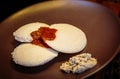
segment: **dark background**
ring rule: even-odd
[[[39,2],[49,1],[47,0],[0,0],[0,22],[1,22],[12,14],[26,7]]]
[[[36,3],[47,1],[53,1],[51,0],[0,0],[0,22],[1,22],[9,16],[14,13],[26,7]],[[103,1],[107,1],[111,2],[120,3],[120,0],[88,0],[90,1],[102,3]],[[107,6],[109,6],[108,3]],[[120,12],[119,15],[120,17]],[[65,0],[63,0],[63,1],[64,1]],[[117,8],[118,8],[118,7],[117,6]],[[115,10],[115,9],[114,8],[114,10]]]

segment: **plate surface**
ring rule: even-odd
[[[0,63],[1,61],[0,70],[0,79],[50,79],[48,78],[55,79],[78,79],[85,78],[95,73],[101,69],[109,63],[114,57],[117,53],[119,45],[120,39],[120,35],[119,37],[120,31],[120,26],[118,21],[114,15],[107,9],[97,4],[86,1],[47,1],[49,2],[39,3],[24,9],[14,14],[5,20],[0,24]],[[87,37],[88,41],[86,48],[81,52],[77,53],[78,54],[84,52],[88,52],[92,54],[98,60],[98,64],[93,68],[78,75],[71,74],[67,74],[60,71],[59,66],[68,59],[75,54],[69,54],[71,55],[65,54],[59,54],[59,56],[52,61],[42,66],[28,68],[17,65],[13,62],[11,57],[11,53],[17,45],[21,44],[17,42],[16,42],[12,34],[14,31],[22,25],[32,22],[37,22],[35,21],[43,22],[48,24],[61,23],[68,23],[76,26],[84,31]]]

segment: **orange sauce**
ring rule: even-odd
[[[43,41],[48,40],[53,40],[57,37],[56,36],[55,34],[57,30],[52,28],[46,27],[41,27],[37,30],[32,32],[31,35],[33,39],[34,40],[30,43],[44,47],[49,48],[49,46]]]

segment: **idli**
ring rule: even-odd
[[[36,22],[32,22],[34,23],[29,23],[24,25],[19,28],[14,32],[13,33],[14,38],[15,36],[15,40],[22,42],[31,42],[33,39],[31,35],[31,32],[38,30],[40,27],[48,27],[50,26],[44,23]]]
[[[52,60],[53,59],[58,56],[58,52],[55,51],[51,49],[47,48],[46,48],[39,46],[29,43],[25,43],[23,44],[22,44],[16,47],[12,53],[11,52],[13,60],[16,64],[18,64],[24,66],[28,66],[29,67],[43,65],[48,62]]]
[[[56,24],[53,24],[49,27],[52,28],[53,28],[57,30],[55,34],[56,36],[54,40],[49,40],[43,39],[45,43],[51,47],[52,48],[60,52],[65,53],[71,54],[72,53],[76,53],[84,49],[87,43],[87,39],[85,33],[80,29],[72,25],[64,23],[60,23]]]

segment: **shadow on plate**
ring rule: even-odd
[[[33,67],[27,67],[20,65],[17,64],[11,59],[10,63],[11,61],[11,66],[15,71],[28,74],[34,74],[42,72],[48,69],[48,71],[50,67],[59,63],[60,65],[64,62],[68,60],[71,56],[75,55],[77,54],[68,54],[70,55],[66,54],[63,54],[59,53],[59,56],[55,58],[51,61],[43,65],[41,65]],[[59,67],[58,66],[58,68],[59,68]]]
[[[50,61],[50,62],[43,65],[32,67],[27,67],[17,64],[13,61],[11,59],[11,67],[15,70],[22,73],[31,74],[39,73],[39,72],[43,71],[48,68],[53,64],[56,63],[54,61]],[[54,60],[56,60],[55,58]]]

